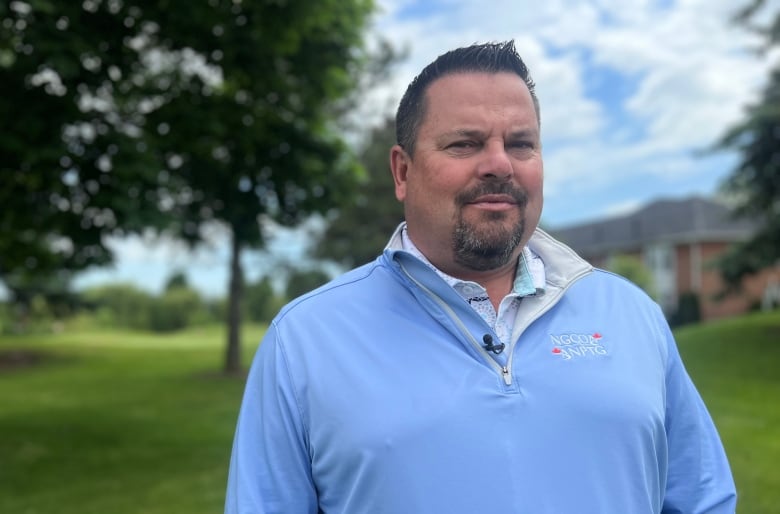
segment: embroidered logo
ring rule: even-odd
[[[608,354],[607,350],[603,344],[603,336],[597,332],[592,334],[572,333],[556,335],[550,334],[552,346],[553,344],[552,353],[566,360],[591,356],[603,356]]]

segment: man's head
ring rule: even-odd
[[[525,64],[515,49],[514,42],[511,40],[503,43],[493,43],[477,44],[447,52],[425,67],[409,85],[400,103],[396,113],[396,142],[410,154],[414,155],[418,130],[427,110],[426,93],[430,85],[438,79],[453,73],[479,72],[492,73],[504,72],[515,73],[523,80],[531,94],[538,122],[540,122],[540,107],[535,92],[535,85]]]
[[[390,157],[397,198],[404,203],[408,232],[415,244],[434,265],[453,276],[474,277],[485,272],[514,269],[517,257],[538,223],[542,206],[542,164],[537,100],[533,94],[533,83],[511,42],[501,45],[480,45],[448,52],[426,68],[410,86],[399,108],[399,119],[408,116],[406,129],[399,127],[397,132],[405,134],[392,149]]]

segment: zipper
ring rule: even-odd
[[[511,368],[513,360],[513,353],[520,336],[531,324],[542,316],[553,307],[564,293],[577,281],[588,274],[592,270],[587,270],[579,273],[570,279],[561,290],[559,294],[554,297],[550,297],[550,301],[544,304],[534,313],[528,317],[525,323],[517,333],[517,337],[515,337],[515,331],[513,326],[512,334],[510,338],[507,359],[507,365],[502,368],[505,377],[505,381],[509,386],[511,382]],[[507,375],[509,378],[509,382],[507,382]]]
[[[442,308],[456,324],[461,332],[494,370],[500,375],[507,386],[512,386],[511,365],[511,360],[508,360],[507,366],[501,366],[493,359],[468,329],[452,308],[441,298],[411,275],[400,262],[398,264],[405,275],[412,281]],[[511,359],[511,354],[507,357]]]
[[[508,365],[502,367],[502,374],[504,381],[507,386],[511,386],[512,382],[511,374],[509,369],[511,361],[508,360]],[[510,359],[511,355],[507,357]]]
[[[503,366],[497,363],[477,340],[449,305],[436,294],[411,275],[405,268],[401,262],[397,263],[405,275],[421,289],[441,307],[457,325],[461,332],[494,370],[500,375],[507,386],[512,386],[512,376],[511,371],[514,349],[521,334],[533,323],[553,307],[557,301],[576,281],[590,273],[592,269],[584,270],[571,278],[555,297],[550,297],[550,301],[541,306],[533,315],[529,316],[526,322],[518,332],[518,336],[514,337],[514,328],[508,345],[507,364]]]

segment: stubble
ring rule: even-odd
[[[473,271],[488,271],[506,265],[521,242],[525,231],[525,219],[523,214],[527,203],[527,196],[524,191],[506,182],[497,183],[487,182],[470,190],[464,192],[456,197],[457,217],[453,230],[453,250],[455,262]],[[486,212],[481,214],[482,219],[475,222],[464,220],[463,211],[465,206],[479,197],[487,194],[507,194],[513,197],[520,215],[518,222],[508,226],[504,223],[509,214],[505,212]]]

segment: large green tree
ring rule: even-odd
[[[112,260],[103,236],[109,233],[137,231],[163,221],[154,215],[158,196],[154,182],[156,169],[136,147],[139,143],[137,117],[113,101],[114,93],[133,75],[140,56],[125,42],[137,37],[139,30],[130,11],[98,2],[58,2],[31,0],[0,3],[0,116],[3,126],[0,148],[0,277],[16,302],[25,303],[37,293],[49,294],[65,287],[72,271]]]
[[[19,120],[13,128],[15,140],[3,144],[3,173],[13,174],[13,188],[6,196],[16,215],[2,214],[3,244],[10,247],[21,241],[29,245],[19,258],[2,262],[3,278],[20,269],[36,271],[46,257],[52,259],[51,269],[62,267],[66,256],[78,267],[111,261],[111,251],[103,244],[107,233],[159,228],[196,245],[214,223],[227,229],[231,242],[228,340],[225,370],[239,371],[239,332],[243,250],[265,244],[264,222],[291,224],[349,198],[358,167],[334,122],[347,106],[369,60],[362,41],[373,6],[373,0],[204,1],[174,0],[53,2],[49,0],[16,1],[2,9],[1,81],[19,94],[11,101],[0,99],[3,119]],[[42,256],[34,262],[24,258],[25,253]],[[35,114],[23,111],[31,103]]]
[[[142,86],[155,93],[159,79],[168,80],[171,63],[180,74],[170,87],[154,98],[156,104],[146,116],[148,131],[155,135],[151,150],[158,154],[171,181],[179,182],[179,196],[171,201],[172,209],[181,212],[177,235],[197,242],[204,228],[216,220],[229,229],[231,250],[226,371],[239,370],[239,331],[243,277],[241,255],[244,249],[264,245],[263,223],[268,220],[289,224],[348,199],[358,168],[334,121],[350,91],[354,90],[365,55],[361,50],[363,33],[373,5],[370,0],[323,0],[316,2],[301,0],[284,2],[176,2],[180,8],[161,11],[155,29],[149,33],[147,44],[152,48],[165,48],[159,75],[149,75]],[[144,101],[151,95],[146,91],[141,97]]]
[[[719,262],[722,276],[729,287],[736,288],[744,277],[776,264],[780,259],[780,143],[780,65],[770,71],[769,79],[758,102],[748,108],[744,120],[729,130],[720,141],[719,146],[736,150],[740,156],[739,163],[724,184],[724,189],[738,200],[737,215],[748,216],[760,222],[760,227],[750,240],[734,246]],[[780,46],[780,12],[774,14],[767,25],[755,24],[756,16],[767,3],[763,0],[755,0],[738,15],[738,20],[764,35],[766,39],[765,52]]]

